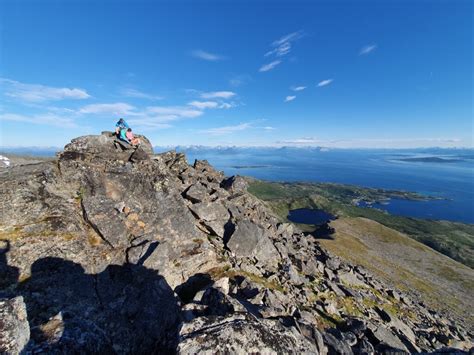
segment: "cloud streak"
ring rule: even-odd
[[[265,64],[260,67],[259,72],[265,72],[269,71],[273,69],[277,66],[283,61],[280,60],[276,60],[269,63]]]
[[[85,90],[77,88],[60,88],[47,86],[39,84],[28,84],[17,81],[4,78],[0,78],[0,83],[3,87],[4,95],[13,98],[23,101],[37,103],[51,101],[68,100],[66,99],[77,100],[86,99],[91,97]]]
[[[295,96],[286,96],[285,100],[284,101],[284,102],[288,102],[292,101],[297,97]]]
[[[39,125],[45,125],[58,127],[63,128],[77,128],[78,126],[73,119],[66,117],[60,116],[56,114],[48,113],[45,114],[23,115],[11,113],[0,114],[0,121],[5,121],[24,122]]]
[[[264,54],[265,57],[271,56],[282,57],[290,53],[292,48],[292,43],[296,41],[304,36],[304,31],[297,31],[286,35],[275,41],[272,44],[273,49]]]
[[[253,126],[249,123],[242,123],[238,125],[228,126],[206,129],[207,130],[202,130],[199,132],[209,134],[214,136],[225,135],[239,131],[242,131],[250,128]]]
[[[319,87],[323,87],[329,85],[333,82],[333,79],[328,79],[320,81],[317,85]]]
[[[120,103],[115,103],[95,104],[87,105],[78,110],[80,114],[99,114],[122,115],[134,115],[135,107],[126,103],[118,102]]]
[[[302,91],[306,89],[306,86],[292,86],[294,87],[289,88],[293,91],[297,92]]]
[[[193,102],[189,102],[188,105],[189,106],[195,107],[202,110],[205,109],[211,108],[216,108],[220,105],[217,102],[213,101],[191,101]]]
[[[231,91],[217,91],[215,92],[209,92],[201,93],[200,96],[201,98],[206,99],[228,99],[233,97],[237,94]]]
[[[284,36],[279,39],[274,41],[271,45],[272,49],[264,54],[264,57],[273,57],[276,59],[269,63],[265,64],[260,67],[259,72],[266,72],[272,70],[282,62],[282,58],[287,55],[291,52],[293,43],[298,40],[304,36],[304,32],[300,30],[300,31],[293,32]]]
[[[367,45],[361,48],[359,52],[359,56],[364,55],[366,55],[374,51],[377,47],[377,45],[375,44],[370,44],[372,45]]]
[[[223,60],[226,58],[225,57],[199,49],[192,51],[192,56],[194,57],[202,60],[214,62]]]
[[[161,96],[145,93],[136,89],[130,88],[123,88],[120,92],[122,96],[133,98],[138,98],[152,100],[161,100],[164,98]]]

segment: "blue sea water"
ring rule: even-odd
[[[206,159],[218,169],[224,171],[226,175],[243,175],[265,180],[293,182],[299,181],[310,182],[329,182],[358,185],[368,187],[410,191],[443,198],[443,200],[419,201],[393,200],[386,204],[377,204],[373,207],[384,209],[393,214],[420,218],[456,221],[467,223],[474,223],[474,164],[472,150],[427,150],[423,151],[391,150],[347,150],[337,149],[333,150],[282,148],[275,149],[261,148],[230,148],[218,149],[198,148],[186,149],[177,149],[184,151],[191,163],[194,159]],[[459,161],[441,163],[437,162],[401,161],[399,158],[437,156],[449,158],[460,158]]]

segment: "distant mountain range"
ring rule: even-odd
[[[474,148],[441,148],[437,147],[408,149],[375,149],[371,148],[363,149],[332,148],[317,146],[283,146],[279,147],[265,146],[222,146],[182,145],[176,146],[154,146],[155,153],[158,153],[173,150],[180,152],[202,153],[215,152],[217,151],[222,154],[231,154],[255,152],[255,153],[264,152],[271,152],[296,151],[301,150],[318,152],[337,151],[353,151],[358,150],[384,152],[392,154],[399,154],[401,159],[408,158],[412,158],[414,154],[424,154],[433,156],[442,155],[446,155],[463,159],[473,159],[474,155]],[[36,146],[22,147],[4,147],[0,146],[0,152],[21,155],[44,156],[53,156],[59,151],[63,149],[62,147],[40,147]]]

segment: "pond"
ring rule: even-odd
[[[291,222],[295,223],[315,225],[321,225],[326,223],[331,220],[335,219],[335,216],[322,210],[318,209],[313,209],[303,208],[301,209],[296,209],[289,211],[288,218]]]

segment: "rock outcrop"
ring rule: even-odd
[[[315,238],[302,234],[292,225],[279,222],[258,199],[247,193],[245,180],[240,177],[227,178],[204,160],[188,165],[184,155],[174,152],[155,155],[148,140],[143,136],[140,148],[123,146],[105,132],[99,136],[87,136],[74,139],[58,156],[56,161],[11,167],[1,171],[0,264],[0,351],[13,354],[21,352],[74,353],[268,353],[357,354],[468,351],[472,345],[472,332],[413,301],[404,293],[388,288],[360,267],[347,263],[323,250]]]

